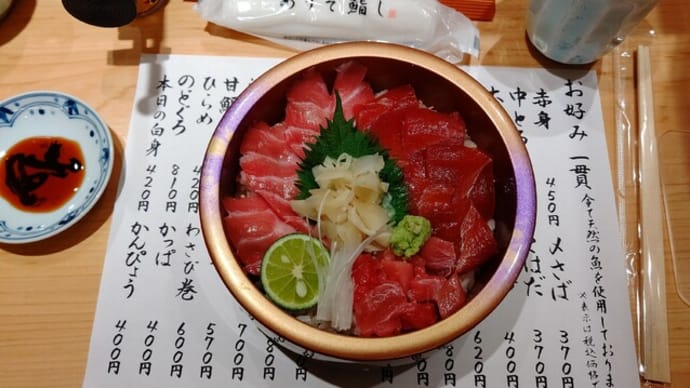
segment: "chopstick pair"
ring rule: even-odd
[[[671,382],[669,353],[666,300],[665,264],[663,226],[663,211],[657,142],[654,121],[654,108],[649,47],[640,45],[637,50],[637,91],[639,135],[638,139],[639,165],[640,246],[641,260],[640,265],[641,287],[639,291],[641,314],[640,350],[642,374],[645,379],[652,382],[667,383]]]

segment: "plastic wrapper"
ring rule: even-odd
[[[666,270],[663,264],[659,266],[642,242],[657,241],[664,243],[663,226],[664,220],[667,227],[665,231],[670,239],[672,260],[677,265],[677,251],[674,247],[674,231],[682,233],[683,229],[677,229],[686,217],[679,210],[687,207],[687,195],[690,191],[690,181],[685,173],[679,173],[678,166],[686,167],[690,148],[690,131],[679,137],[680,133],[659,128],[654,129],[653,101],[642,97],[643,83],[649,94],[653,72],[647,63],[649,77],[642,77],[640,73],[640,46],[654,46],[656,32],[642,24],[613,51],[613,66],[615,113],[615,166],[619,224],[624,238],[629,289],[633,318],[636,328],[635,336],[642,388],[666,388],[671,386],[670,375],[665,373],[670,367],[668,346],[660,346],[657,337],[659,332],[667,332],[666,302]],[[644,206],[653,207],[652,211],[660,213],[662,226],[651,222],[649,218],[643,219],[642,215]],[[659,200],[643,202],[643,196],[651,194],[655,188],[660,188]],[[676,286],[680,284],[675,266]],[[663,262],[665,251],[657,255]],[[678,292],[682,299],[681,288],[677,288]]]
[[[682,244],[683,239],[690,234],[690,216],[687,211],[687,205],[690,200],[690,178],[686,172],[690,163],[690,133],[686,130],[668,130],[659,139],[659,148],[662,188],[672,261],[676,292],[680,298],[686,305],[690,306],[690,253],[686,244]]]
[[[465,54],[477,56],[479,52],[479,32],[471,20],[459,12],[434,0],[200,0],[196,5],[197,12],[206,20],[218,25],[278,42],[296,49],[305,49],[319,45],[347,41],[379,41],[402,44],[428,51],[453,63],[462,61]]]

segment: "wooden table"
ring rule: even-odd
[[[134,96],[140,53],[155,53],[264,56],[289,56],[295,52],[259,39],[206,23],[193,9],[193,3],[174,0],[155,13],[121,28],[97,28],[79,22],[66,13],[58,0],[18,0],[8,17],[0,23],[0,99],[30,90],[53,89],[77,96],[91,105],[99,112],[114,134],[116,149],[114,174],[105,194],[95,208],[68,232],[35,244],[21,245],[0,245],[0,387],[32,386],[73,387],[82,383],[112,212]],[[657,132],[687,128],[687,113],[690,109],[690,73],[686,70],[690,55],[690,9],[683,0],[663,0],[641,25],[644,30],[655,29],[656,36],[645,35],[640,38],[652,47]],[[482,45],[480,58],[471,59],[471,64],[525,66],[558,66],[536,55],[525,40],[524,27],[526,0],[498,0],[496,18],[491,22],[479,23]],[[690,308],[681,301],[676,292],[670,259],[666,259],[668,322],[672,376],[675,386],[686,386],[690,380]],[[614,54],[610,54],[591,67],[598,73],[611,154],[615,156],[614,80],[621,75],[614,68]],[[625,93],[632,99],[634,89]],[[618,168],[612,156],[612,168]],[[678,242],[688,246],[690,240]]]

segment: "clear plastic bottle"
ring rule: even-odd
[[[13,4],[13,0],[0,0],[0,20],[2,20],[9,12]]]
[[[526,29],[528,37],[535,48],[547,57],[555,61],[567,64],[586,64],[596,61],[622,41],[625,37],[655,6],[658,0],[531,0],[526,17]]]

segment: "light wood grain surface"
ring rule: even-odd
[[[191,2],[172,0],[162,9],[125,27],[108,29],[89,26],[74,19],[65,12],[59,0],[18,0],[10,14],[0,24],[0,99],[31,90],[56,90],[77,96],[95,108],[111,129],[116,144],[115,171],[105,194],[94,209],[66,233],[34,244],[20,245],[0,245],[0,387],[73,387],[81,385],[85,369],[91,331],[112,212],[134,96],[140,53],[157,53],[288,57],[295,52],[264,41],[207,23],[198,16]],[[660,134],[670,130],[688,130],[690,75],[690,9],[683,0],[663,0],[645,20],[632,40],[648,44],[651,48],[656,130]],[[526,0],[498,0],[494,21],[479,23],[482,44],[480,57],[471,60],[470,64],[559,67],[533,52],[523,33]],[[675,387],[690,386],[690,307],[682,302],[676,291],[670,255],[666,255],[667,307],[672,382]],[[614,83],[624,72],[619,71],[615,52],[589,67],[598,73],[613,170],[617,170],[615,104],[618,100]],[[676,241],[676,249],[688,250],[690,240]],[[625,91],[626,102],[634,104],[634,89]],[[690,174],[689,165],[679,173]]]

